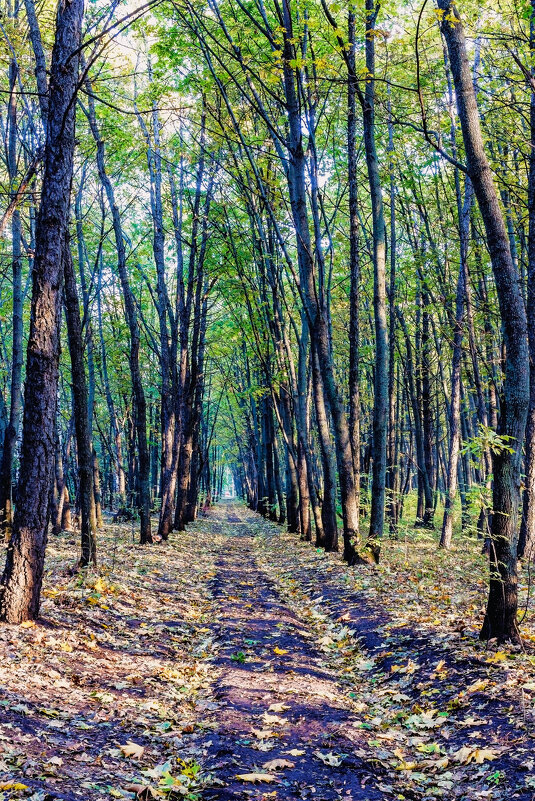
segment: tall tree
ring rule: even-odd
[[[57,7],[54,44],[50,68],[50,91],[42,189],[36,228],[36,249],[33,270],[32,305],[27,355],[20,471],[13,534],[10,541],[1,585],[0,618],[14,624],[38,616],[49,516],[49,495],[55,448],[55,420],[57,396],[59,353],[59,328],[64,244],[68,226],[75,141],[75,115],[83,9],[83,0],[73,0]]]

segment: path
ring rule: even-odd
[[[284,602],[258,560],[253,538],[255,532],[254,517],[240,509],[230,508],[226,515],[224,506],[212,514],[215,534],[221,533],[224,542],[210,588],[217,605],[212,626],[219,646],[217,664],[223,671],[216,688],[216,697],[222,705],[218,718],[220,725],[210,750],[211,768],[227,785],[208,796],[223,801],[251,796],[261,798],[264,792],[250,788],[235,776],[246,774],[272,774],[277,792],[274,796],[289,799],[373,799],[381,796],[372,787],[372,780],[377,778],[376,766],[355,755],[355,749],[363,744],[361,722],[353,708],[354,704],[316,647],[314,634]]]
[[[101,538],[102,572],[82,579],[69,571],[77,544],[65,537],[50,542],[42,619],[36,626],[0,628],[0,800],[30,798],[34,801],[104,801],[111,798],[204,801],[317,799],[323,801],[370,799],[437,799],[533,801],[535,797],[533,685],[516,670],[516,661],[467,641],[459,648],[459,633],[396,625],[386,612],[352,589],[354,579],[337,555],[325,555],[240,506],[223,503],[167,545],[142,548],[132,544],[130,528],[108,525]]]

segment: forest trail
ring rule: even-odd
[[[381,796],[372,786],[376,771],[372,764],[353,754],[363,743],[361,721],[348,701],[347,688],[340,685],[335,671],[329,668],[325,655],[317,650],[315,633],[286,603],[265,570],[254,541],[256,518],[242,508],[221,506],[212,516],[215,534],[226,538],[210,587],[216,606],[212,628],[219,646],[216,664],[222,669],[215,695],[223,707],[218,717],[220,725],[210,749],[213,771],[227,785],[210,796],[216,799],[239,799],[247,795],[256,798],[266,797],[337,799],[373,799]],[[247,790],[237,775],[258,774],[276,783],[272,796],[259,790]]]
[[[535,794],[532,695],[535,687],[523,678],[521,658],[487,650],[450,626],[401,624],[373,593],[355,589],[359,574],[348,572],[337,554],[326,555],[237,504],[221,503],[167,545],[142,548],[133,544],[130,526],[105,526],[100,574],[72,574],[75,543],[67,533],[50,542],[41,619],[35,625],[0,628],[0,725],[0,798],[56,801],[163,798],[196,801],[330,799],[533,799]],[[386,581],[389,573],[366,567],[374,580]]]

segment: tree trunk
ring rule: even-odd
[[[373,456],[370,524],[368,543],[375,561],[379,562],[380,548],[384,525],[386,471],[386,452],[388,417],[388,347],[386,301],[386,234],[379,166],[375,141],[375,25],[379,8],[373,0],[366,0],[366,38],[365,45],[367,74],[371,77],[366,80],[363,111],[364,139],[372,210],[373,232],[374,296],[375,358],[372,458]]]
[[[97,559],[95,531],[96,527],[95,506],[93,492],[93,457],[89,427],[87,387],[83,355],[82,329],[78,296],[70,246],[69,237],[66,235],[63,248],[64,294],[71,365],[73,404],[78,462],[79,490],[79,500],[81,515],[81,551],[80,566],[96,565]]]
[[[505,447],[493,456],[493,512],[490,555],[490,584],[486,615],[480,635],[483,640],[497,637],[499,641],[520,641],[516,617],[518,604],[517,569],[517,530],[522,449],[529,402],[529,364],[526,315],[518,278],[511,255],[508,237],[489,163],[485,153],[475,93],[467,56],[464,32],[457,10],[448,0],[438,0],[439,9],[444,12],[441,29],[447,44],[454,82],[458,110],[465,148],[467,166],[484,224],[499,302],[505,349],[505,375],[498,433],[505,438]]]
[[[531,136],[528,183],[528,252],[527,313],[530,367],[530,395],[529,410],[526,431],[525,458],[525,488],[523,500],[523,512],[518,547],[518,556],[532,559],[535,555],[535,92],[532,87],[530,102],[530,132]],[[530,45],[532,54],[535,48],[535,0],[531,0]],[[535,78],[535,67],[531,68],[531,75]]]
[[[28,342],[21,461],[13,534],[9,545],[2,583],[0,618],[14,624],[38,617],[49,516],[49,491],[54,458],[59,355],[59,328],[62,278],[62,254],[68,225],[75,139],[75,96],[77,88],[83,0],[73,0],[57,8],[55,38],[50,70],[49,113],[44,172],[36,234],[36,251],[34,264],[30,332]]]

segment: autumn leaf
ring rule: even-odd
[[[331,766],[336,767],[340,766],[343,760],[345,755],[337,755],[331,752],[323,753],[319,751],[315,751],[314,756],[320,760],[325,764]]]
[[[263,720],[266,724],[271,725],[285,725],[289,722],[286,718],[280,717],[276,715],[271,715],[266,712],[263,715]]]
[[[262,766],[264,770],[271,771],[275,771],[286,768],[292,768],[295,766],[293,762],[285,759],[274,759],[263,764]]]
[[[125,744],[120,746],[120,750],[121,750],[125,757],[130,757],[134,759],[139,759],[145,751],[144,747],[134,742],[129,741]]]
[[[6,781],[4,782],[0,782],[0,790],[24,790],[28,789],[28,786],[16,781]]]
[[[288,653],[288,650],[286,649],[282,649],[277,646],[273,649],[273,652],[277,655],[284,655]]]
[[[506,653],[502,652],[496,652],[485,660],[487,664],[496,664],[500,662],[504,661],[508,658]]]
[[[272,712],[276,712],[278,713],[290,709],[290,708],[287,704],[283,703],[273,703],[268,707],[268,711]]]
[[[278,781],[276,777],[268,773],[247,773],[245,774],[240,774],[236,775],[236,778],[244,782],[259,783],[259,782],[272,783]]]
[[[479,748],[475,748],[465,745],[453,754],[453,758],[457,761],[463,764],[468,764],[473,761],[479,764],[481,764],[486,761],[491,761],[498,758],[499,753],[496,749]]]

